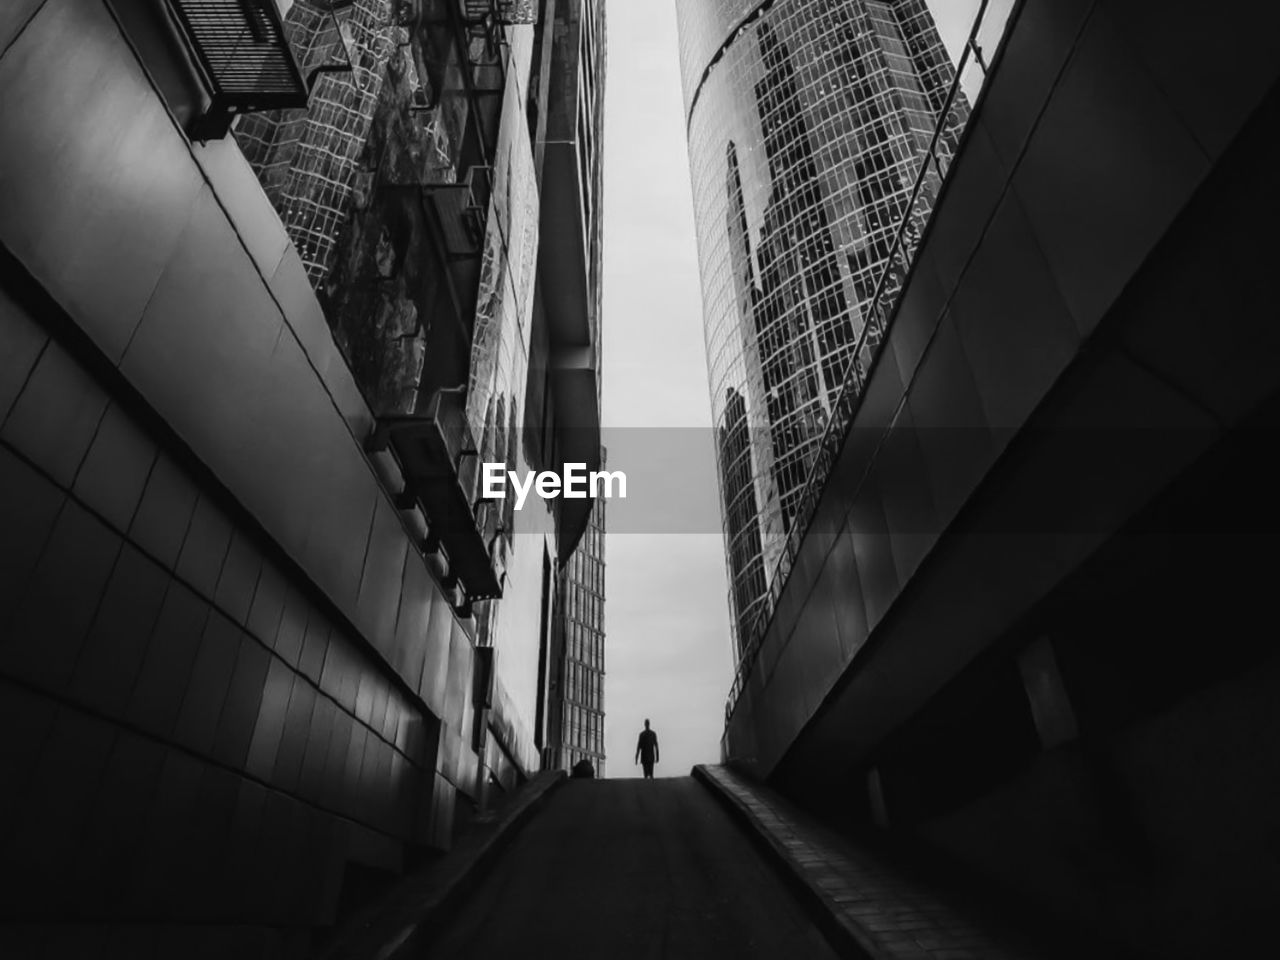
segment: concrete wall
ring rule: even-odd
[[[1280,669],[1269,630],[1275,567],[1262,561],[1278,527],[1273,507],[1237,531],[1185,533],[1131,532],[1112,541],[1002,642],[990,658],[972,665],[878,749],[875,756],[893,832],[916,839],[987,883],[1007,906],[1113,945],[1112,954],[1172,958],[1247,955],[1270,935],[1269,917],[1280,888],[1276,843],[1280,780],[1274,749],[1280,729]],[[1259,458],[1253,465],[1273,490],[1279,475]],[[1220,519],[1200,515],[1191,523],[1209,532]],[[1179,504],[1178,517],[1192,519],[1187,504]],[[1212,568],[1189,561],[1212,557]],[[1035,680],[1026,669],[1039,659]]]
[[[273,955],[305,948],[308,927],[327,924],[370,874],[399,871],[408,857],[449,845],[456,806],[468,804],[483,776],[473,744],[472,624],[457,621],[421,551],[422,518],[395,510],[389,495],[402,485],[392,461],[362,451],[372,421],[281,224],[232,140],[192,145],[168,113],[104,3],[49,0],[6,5],[0,16],[0,239],[0,465],[4,544],[0,592],[0,709],[3,713],[3,918],[23,922],[33,955],[83,955],[120,935],[177,953]],[[515,711],[500,683],[487,754],[494,778],[506,784],[537,765],[529,718]],[[74,934],[43,929],[41,921],[85,920]],[[136,923],[127,930],[94,925],[123,915]]]
[[[1234,797],[1271,796],[1259,753],[1229,746],[1275,723],[1255,691],[1257,660],[1223,656],[1240,680],[1202,666],[1217,663],[1203,617],[1166,617],[1158,642],[1135,626],[1144,608],[1110,603],[1089,629],[1123,608],[1128,628],[1106,631],[1113,644],[1084,674],[1106,678],[1127,645],[1144,674],[1157,677],[1162,656],[1181,661],[1197,650],[1196,681],[1116,722],[1107,735],[1121,755],[1119,780],[1134,785],[1145,776],[1180,791],[1179,756],[1193,756],[1220,789],[1182,796],[1161,814],[1158,788],[1135,789],[1139,814],[1120,829],[1069,814],[1079,782],[1063,775],[1037,722],[1062,731],[1061,716],[1034,714],[1034,671],[1021,675],[1019,657],[1031,638],[1018,632],[1086,562],[1195,463],[1214,464],[1232,480],[1192,501],[1210,519],[1238,496],[1252,509],[1269,495],[1241,482],[1261,461],[1225,464],[1223,450],[1280,387],[1280,345],[1274,333],[1274,191],[1277,53],[1276,11],[1253,3],[1229,39],[1205,30],[1201,5],[1075,0],[1021,6],[972,121],[855,421],[723,744],[727,756],[844,818],[872,820],[877,812],[959,858],[964,865],[1137,950],[1160,940],[1163,957],[1211,949],[1188,931],[1239,937],[1239,901],[1220,893],[1253,883],[1274,893],[1274,874],[1254,865],[1244,884],[1220,878],[1246,859],[1199,836],[1180,863],[1177,894],[1165,888],[1160,857],[1102,883],[1078,866],[1082,857],[1106,870],[1120,836],[1159,835],[1155,848],[1176,857],[1180,830],[1241,815]],[[931,762],[968,783],[941,807],[914,811],[894,789],[894,739],[927,715],[934,719],[912,742],[966,742],[968,763]],[[1193,604],[1184,578],[1147,597],[1172,611],[1260,609],[1258,582],[1223,576]],[[1172,537],[1160,547],[1188,565],[1244,564],[1245,546],[1203,546]],[[1239,828],[1258,840],[1275,834],[1275,817],[1252,805]],[[1066,685],[1077,712],[1097,701],[1096,686]],[[1231,755],[1208,764],[1203,745],[1217,738]],[[1266,520],[1244,513],[1227,532],[1243,532]],[[1123,911],[1140,901],[1143,921],[1127,927]],[[1178,514],[1169,514],[1158,531],[1175,535]],[[1129,556],[1130,571],[1160,553]],[[970,670],[984,680],[954,692]],[[1213,695],[1195,691],[1217,680],[1226,685]]]
[[[1024,5],[1011,25],[1004,51],[978,104],[846,443],[770,627],[746,692],[726,730],[725,752],[770,775],[847,670],[880,634],[920,637],[927,658],[910,669],[922,698],[1083,557],[1216,437],[1220,418],[1212,396],[1183,400],[1189,369],[1151,377],[1132,360],[1113,356],[1073,385],[1078,425],[1119,426],[1154,423],[1181,430],[1188,443],[1151,471],[1102,470],[1096,478],[1112,486],[1084,521],[1072,514],[1073,503],[1032,530],[1010,555],[1050,558],[1029,568],[1000,554],[1009,542],[965,538],[966,547],[985,560],[936,599],[940,607],[912,602],[913,629],[893,615],[931,557],[930,579],[941,581],[964,564],[960,552],[933,571],[960,538],[946,533],[997,464],[1010,462],[1010,444],[1076,360],[1088,356],[1099,324],[1265,94],[1277,70],[1268,30],[1259,31],[1252,54],[1232,49],[1239,76],[1208,48],[1188,54],[1196,19],[1174,13],[1154,18],[1168,34],[1156,41],[1143,5],[1122,0]],[[858,750],[865,750],[912,709],[910,697],[877,698],[869,676],[867,710],[856,718]],[[1212,337],[1166,336],[1162,316],[1149,322],[1142,345],[1153,356],[1171,343],[1203,343]],[[1051,464],[1020,475],[1039,493],[1064,489]],[[925,624],[936,614],[955,626],[942,654]],[[986,529],[1009,532],[1022,520],[1016,513],[985,518]],[[1068,422],[1052,410],[1042,427]],[[1254,403],[1266,383],[1244,399]],[[1225,411],[1238,417],[1248,403]],[[986,590],[1000,576],[1003,589]]]

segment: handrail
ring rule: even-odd
[[[749,634],[742,644],[742,651],[725,706],[726,724],[731,720],[739,699],[757,662],[760,646],[775,613],[792,564],[810,528],[823,488],[857,411],[857,403],[879,353],[870,354],[881,344],[891,324],[889,312],[896,303],[887,306],[881,302],[898,255],[904,252],[903,242],[913,221],[912,215],[933,163],[941,182],[946,176],[937,155],[937,146],[960,90],[960,82],[972,53],[984,75],[989,71],[976,41],[990,0],[981,0],[925,155],[875,289],[863,314],[867,318],[854,349],[841,389],[820,441],[797,506],[797,513],[770,581],[765,604],[756,612]],[[912,250],[903,263],[903,280],[909,271],[915,254]],[[869,355],[860,369],[859,365],[864,349]],[[869,340],[874,333],[880,337],[873,344]],[[933,215],[930,209],[925,222]]]

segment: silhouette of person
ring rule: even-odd
[[[636,750],[636,762],[643,764],[644,777],[648,779],[653,778],[653,766],[659,759],[659,746],[656,734],[650,727],[649,719],[644,720],[644,730],[640,733]]]

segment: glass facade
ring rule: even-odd
[[[604,614],[605,588],[605,527],[606,501],[600,498],[594,505],[589,526],[578,548],[561,571],[559,587],[560,613],[560,639],[558,735],[552,737],[550,767],[568,770],[584,758],[592,763],[597,777],[605,776],[604,727],[605,625]]]
[[[540,217],[539,194],[530,134],[524,116],[533,52],[533,28],[528,26],[510,27],[510,55],[492,175],[492,191],[487,220],[471,343],[466,396],[466,421],[479,453],[473,462],[503,462],[511,469],[529,469],[519,440],[529,375]],[[477,522],[497,570],[505,573],[514,547],[514,534],[521,530],[511,497],[500,501],[477,501]],[[488,640],[492,610],[480,618],[482,643]],[[480,480],[473,470],[467,478],[473,490]]]
[[[355,0],[338,21],[329,4],[312,0],[295,0],[288,8],[284,19],[287,39],[305,76],[313,76],[315,85],[306,108],[270,113],[246,114],[236,124],[236,138],[280,216],[315,286],[326,278],[335,253],[339,233],[348,218],[374,116],[393,55],[411,73],[417,73],[413,59],[396,55],[410,34],[393,19],[391,0]],[[416,86],[420,82],[415,74],[409,81]]]
[[[336,6],[325,0],[293,0],[282,15],[288,42],[312,89],[308,108],[245,114],[234,124],[235,137],[284,225],[337,343],[372,413],[386,429],[396,461],[410,473],[399,496],[402,510],[421,506],[428,550],[448,558],[449,579],[458,583],[460,612],[474,620],[474,644],[502,649],[495,669],[513,706],[532,723],[539,748],[551,727],[545,655],[551,624],[539,620],[543,592],[558,585],[541,573],[545,553],[562,564],[588,523],[588,508],[515,511],[513,498],[481,498],[479,463],[500,462],[518,472],[556,468],[567,438],[598,451],[598,369],[579,371],[593,407],[559,383],[551,355],[562,347],[597,347],[600,309],[600,206],[605,20],[600,0],[563,0],[552,7],[527,0],[357,0]],[[564,289],[583,290],[584,330],[566,330]],[[465,502],[431,501],[436,475],[453,473]],[[449,456],[412,439],[438,429]],[[563,256],[571,230],[581,240],[582,257]],[[575,175],[565,190],[565,156]]]
[[[688,138],[703,294],[706,350],[714,418],[734,630],[739,658],[765,610],[788,538],[798,523],[807,480],[857,349],[874,349],[878,321],[871,314],[904,217],[926,218],[969,111],[962,95],[946,108],[955,70],[925,0],[683,0],[678,5]],[[926,167],[931,149],[939,162]]]

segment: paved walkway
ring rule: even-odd
[[[433,958],[529,957],[691,960],[789,957],[822,960],[836,956],[781,880],[707,788],[690,778],[649,780],[568,781],[512,842],[488,877],[479,884],[429,951]]]
[[[499,806],[475,818],[445,855],[405,878],[383,896],[347,921],[315,960],[401,960],[422,954],[422,940],[430,941],[432,931],[447,922],[527,823],[548,803],[555,790],[565,782],[564,772],[544,772],[538,774],[513,794],[505,797]]]

